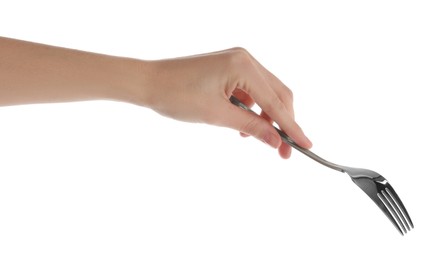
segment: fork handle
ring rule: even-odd
[[[325,166],[341,172],[345,172],[345,170],[339,165],[330,162],[322,158],[309,150],[304,148],[299,145],[293,140],[285,133],[281,130],[274,126],[273,126],[280,136],[283,141],[289,145],[307,156],[321,164]],[[253,111],[234,96],[230,96],[230,102],[235,105],[245,110],[254,113],[256,113]]]

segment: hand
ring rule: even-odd
[[[294,119],[293,100],[292,92],[277,78],[252,57],[247,51],[241,48],[235,48],[228,50],[195,56],[174,59],[146,62],[145,66],[148,83],[142,92],[144,103],[142,105],[150,107],[159,113],[179,120],[191,122],[199,122],[232,128],[241,132],[242,137],[251,135],[277,149],[283,158],[289,158],[291,153],[291,147],[281,141],[280,137],[272,126],[272,122],[276,122],[296,143],[305,148],[310,148],[312,144]],[[256,103],[262,108],[261,116],[242,110],[229,102],[230,95],[235,96],[250,108]]]
[[[287,144],[283,144],[278,134],[272,126],[272,122],[276,122],[296,143],[305,148],[310,148],[311,144],[294,119],[292,92],[279,80],[259,63],[244,49],[238,48],[207,54],[175,59],[155,61],[146,61],[98,54],[22,41],[0,37],[0,105],[6,105],[103,99],[108,99],[134,103],[151,108],[162,114],[184,121],[200,122],[237,129],[244,136],[251,135],[278,149],[282,158],[289,158],[291,150]],[[249,107],[257,103],[262,109],[260,116],[253,114],[233,105],[229,100],[232,94]]]

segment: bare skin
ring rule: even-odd
[[[0,37],[0,106],[41,103],[78,101],[85,100],[115,100],[134,104],[150,108],[163,115],[186,122],[198,122],[231,128],[240,132],[244,136],[253,136],[277,149],[282,158],[290,158],[291,148],[282,142],[279,136],[272,126],[273,121],[301,146],[307,148],[311,147],[311,143],[294,119],[293,98],[291,90],[257,61],[245,49],[237,48],[211,53],[173,59],[150,61],[98,54],[28,42]],[[229,98],[232,94],[250,107],[256,103],[263,109],[260,116],[245,111],[231,104]]]

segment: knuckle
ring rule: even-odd
[[[292,110],[293,98],[293,94],[291,90],[289,88],[285,87],[280,93],[280,98],[281,102],[279,102],[278,106],[283,105],[288,110]]]
[[[293,92],[287,87],[285,86],[279,90],[278,93],[280,97],[279,98],[285,103],[292,102],[294,97]]]
[[[254,134],[259,127],[259,122],[257,118],[255,117],[250,117],[242,126],[240,130],[240,132],[248,134],[254,135]]]
[[[248,52],[245,48],[241,47],[234,47],[229,50],[235,53],[244,54],[248,54]]]
[[[249,64],[247,63],[251,63],[251,58],[248,52],[248,51],[241,47],[236,47],[229,50],[228,61],[231,66],[245,66]]]
[[[285,88],[285,94],[287,99],[292,101],[294,97],[294,95],[291,89],[287,88]]]
[[[263,110],[267,111],[267,112],[276,110],[277,111],[281,111],[285,109],[285,107],[283,103],[279,97],[278,96],[274,96],[264,105]]]

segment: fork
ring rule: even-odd
[[[302,147],[295,143],[291,138],[278,128],[274,127],[283,141],[297,150],[321,164],[332,169],[348,174],[354,183],[358,186],[372,199],[388,218],[400,233],[402,236],[415,227],[404,205],[393,188],[383,176],[371,170],[344,166],[327,161],[309,150]],[[244,104],[235,97],[231,95],[230,99],[231,103],[243,109],[254,113],[251,109]]]

